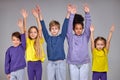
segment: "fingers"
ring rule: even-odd
[[[38,5],[36,5],[36,8],[39,12],[40,10],[40,6]]]
[[[77,11],[76,5],[73,5],[72,8],[73,13],[75,14]]]
[[[86,3],[82,5],[84,6],[82,7],[88,7],[89,8],[88,4]]]
[[[17,23],[18,26],[21,27],[23,26],[23,20],[21,19],[19,19]]]
[[[90,11],[89,7],[87,3],[83,4],[84,11],[87,13],[91,12]]]
[[[110,29],[110,32],[114,32],[115,29],[115,25],[113,24]]]
[[[67,10],[70,14],[72,7],[72,6],[73,5],[69,4],[67,6]]]
[[[24,8],[23,10],[22,8],[21,13],[24,18],[27,18],[28,14],[26,10]]]
[[[36,5],[36,9],[35,7],[37,13],[40,14],[41,12],[40,6],[38,5]]]
[[[68,12],[74,14],[76,13],[76,5],[68,4],[67,7]]]
[[[32,9],[32,13],[34,17],[38,18],[38,14],[36,9]]]

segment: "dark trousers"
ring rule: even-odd
[[[93,80],[107,80],[107,72],[93,72],[92,79]]]
[[[40,61],[30,61],[29,60],[27,69],[28,75],[28,79],[31,80],[41,80],[42,76],[42,65]]]

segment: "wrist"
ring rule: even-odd
[[[110,31],[110,33],[113,33],[113,31]]]
[[[67,13],[66,18],[69,18],[70,14],[71,13]]]
[[[22,17],[25,19],[27,19],[27,17]]]
[[[85,14],[89,14],[91,12],[85,12]]]

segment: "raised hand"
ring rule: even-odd
[[[41,10],[39,5],[36,5],[36,11],[39,15],[41,12]]]
[[[72,7],[71,3],[70,5],[69,3],[67,6],[67,12],[70,13],[71,13]]]
[[[71,13],[74,14],[76,14],[77,10],[75,5],[72,5]]]
[[[38,11],[36,9],[32,9],[32,13],[35,18],[39,18]]]
[[[92,24],[90,27],[90,31],[93,32],[94,32],[94,26]]]
[[[95,49],[94,44],[94,27],[91,23],[90,29],[91,33],[91,39],[90,37],[91,41],[91,49],[93,52],[94,47]]]
[[[84,4],[84,12],[89,13],[90,11],[89,6],[86,4]]]
[[[21,13],[23,17],[23,18],[27,18],[28,16],[28,14],[26,10],[24,8],[23,10],[22,8]]]
[[[113,24],[110,29],[110,31],[108,35],[107,41],[106,48],[107,49],[109,50],[111,38],[112,38],[112,35],[114,31],[115,27]]]
[[[114,32],[115,28],[115,26],[113,24],[110,29],[110,32]]]
[[[23,25],[23,20],[21,19],[19,19],[17,24],[19,27],[22,34],[25,33],[25,27]]]
[[[17,25],[20,27],[18,28],[23,28],[23,20],[21,19],[19,19]]]

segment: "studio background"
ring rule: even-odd
[[[35,6],[36,4],[40,5],[42,11],[43,17],[48,29],[48,25],[50,21],[54,19],[59,21],[61,25],[62,26],[64,18],[65,18],[67,11],[67,9],[66,8],[68,3],[74,4],[77,5],[77,13],[79,13],[83,15],[84,17],[83,4],[87,2],[90,8],[90,12],[92,20],[92,24],[94,24],[95,28],[95,37],[100,36],[102,36],[107,38],[109,30],[112,24],[115,24],[115,31],[113,34],[112,40],[111,41],[111,45],[108,58],[109,58],[109,65],[108,80],[119,80],[120,78],[119,74],[120,70],[120,62],[119,64],[120,58],[120,0],[0,0],[0,80],[7,80],[4,71],[5,53],[9,46],[10,47],[12,45],[11,38],[11,34],[16,31],[19,31],[17,24],[18,19],[22,17],[20,13],[21,9],[23,8],[27,10],[29,14],[28,16],[27,23],[27,28],[28,28],[32,25],[37,25],[35,19],[32,14],[31,11]],[[43,64],[43,73],[42,80],[47,80],[46,68],[48,62],[47,57],[45,61]],[[65,50],[67,56],[68,44],[67,46],[67,41],[65,41]],[[69,76],[68,65],[67,68],[67,80],[70,80]],[[91,67],[90,70],[89,80],[91,80],[92,73],[91,72]],[[44,47],[45,53],[46,51],[46,44],[45,42]],[[89,46],[89,51],[91,57],[90,45]],[[27,80],[27,71],[26,73],[26,80]]]

